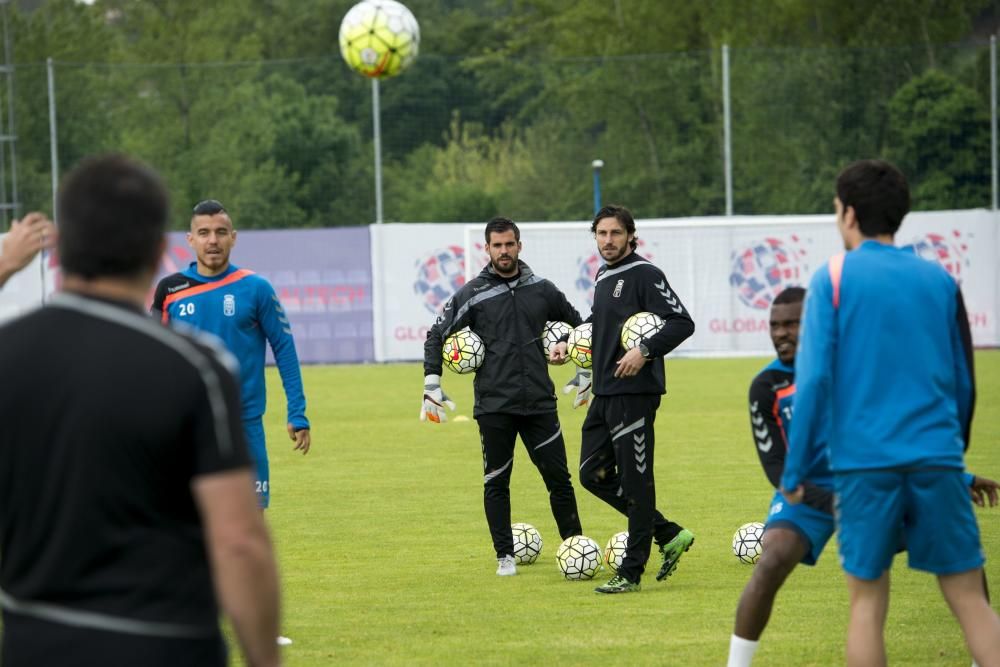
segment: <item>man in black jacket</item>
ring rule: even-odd
[[[556,398],[540,336],[547,321],[562,321],[577,327],[582,319],[556,285],[535,275],[518,257],[521,247],[519,228],[511,220],[497,216],[486,225],[485,236],[491,261],[476,278],[465,284],[447,303],[426,337],[424,365],[425,377],[421,419],[439,423],[446,420],[444,405],[454,410],[454,405],[440,388],[443,340],[467,326],[483,340],[486,354],[474,380],[475,403],[473,414],[479,425],[484,464],[484,506],[498,561],[498,576],[516,575],[510,517],[510,483],[516,435],[520,435],[549,492],[551,509],[563,539],[583,533],[567,465],[565,446],[556,411]],[[577,406],[588,401],[590,385],[588,374],[577,374]],[[551,359],[559,363],[565,362],[565,343],[559,344]]]
[[[663,560],[656,580],[662,580],[673,572],[680,557],[694,542],[694,534],[664,517],[656,508],[655,486],[653,474],[654,421],[665,387],[663,357],[694,333],[694,323],[660,269],[634,252],[637,245],[634,219],[626,207],[606,206],[596,214],[591,228],[605,264],[597,271],[591,320],[593,327],[593,391],[595,395],[582,428],[580,479],[584,487],[628,517],[629,538],[625,556],[616,576],[595,590],[601,593],[637,592],[654,537]],[[629,317],[640,312],[652,312],[663,318],[663,328],[625,353],[619,343],[622,326]]]

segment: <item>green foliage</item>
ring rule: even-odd
[[[591,215],[591,160],[604,159],[603,199],[626,204],[642,217],[721,214],[724,206],[721,44],[730,44],[735,211],[740,214],[829,212],[832,177],[846,161],[883,154],[901,162],[914,181],[916,208],[979,206],[985,204],[984,116],[990,85],[983,45],[949,46],[968,35],[973,20],[989,6],[988,0],[907,0],[874,6],[860,0],[724,0],[666,5],[648,0],[409,0],[422,30],[421,56],[405,74],[380,85],[386,219],[406,221],[480,221],[498,212],[523,220],[584,219]],[[91,6],[71,0],[50,0],[12,15],[18,67],[16,98],[21,199],[27,208],[50,208],[47,100],[44,60],[54,58],[61,172],[94,151],[125,150],[147,160],[164,173],[175,201],[174,226],[185,227],[190,204],[209,195],[226,201],[241,228],[368,224],[374,217],[371,83],[348,70],[339,57],[338,23],[355,0],[98,0]],[[944,90],[934,76],[950,78],[957,87]]]
[[[422,371],[418,364],[305,367],[303,373],[313,427],[313,450],[305,457],[293,452],[285,431],[281,383],[273,367],[267,370],[271,409],[265,417],[271,464],[272,500],[267,516],[277,546],[283,584],[283,630],[295,643],[283,651],[286,664],[304,667],[335,664],[424,665],[478,664],[557,665],[724,665],[737,602],[752,570],[731,556],[731,536],[741,523],[763,519],[773,492],[757,460],[746,412],[746,388],[765,359],[698,360],[678,359],[666,363],[671,388],[658,414],[654,461],[659,509],[697,534],[697,540],[667,582],[656,582],[647,569],[640,593],[613,599],[591,591],[610,576],[603,571],[594,582],[567,582],[557,572],[554,555],[560,541],[544,486],[524,447],[517,445],[511,485],[512,521],[528,521],[540,530],[544,543],[539,561],[510,578],[499,578],[482,507],[482,466],[476,422],[420,423],[415,408]],[[833,539],[816,567],[797,567],[780,593],[756,658],[762,664],[784,666],[843,664],[849,599]],[[908,569],[904,556],[895,560],[886,636],[889,664],[967,666],[971,663],[958,627],[931,576]],[[984,351],[976,354],[979,399],[969,460],[969,469],[996,479],[1000,472],[1000,352]],[[601,543],[625,527],[625,519],[581,487],[573,475],[584,533]],[[990,581],[1000,581],[1000,509],[977,509]],[[583,409],[574,410],[560,393],[560,417],[572,472],[579,457]],[[472,378],[448,374],[443,385],[466,418],[472,409]],[[557,387],[572,377],[571,367],[551,370]],[[411,387],[406,391],[386,391],[385,387]]]
[[[893,135],[893,154],[900,166],[911,178],[913,199],[921,209],[950,209],[976,202],[985,207],[990,199],[989,118],[988,109],[974,90],[960,84],[953,78],[937,70],[930,70],[903,85],[893,97],[889,106]]]

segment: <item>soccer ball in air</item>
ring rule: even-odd
[[[761,555],[762,547],[762,539],[764,531],[764,524],[757,522],[752,522],[741,525],[734,535],[732,545],[733,554],[742,562],[746,564],[755,564]]]
[[[476,371],[483,363],[485,352],[485,346],[481,338],[469,329],[465,328],[451,335],[445,340],[442,350],[443,363],[450,370],[459,374],[464,374]]]
[[[552,351],[561,338],[572,332],[572,328],[568,323],[557,321],[548,321],[543,330],[541,338],[545,355],[547,360],[549,359]]]
[[[585,369],[592,367],[592,327],[591,323],[583,323],[571,331],[568,341],[567,353],[569,357],[577,366]]]
[[[406,6],[394,0],[362,0],[348,11],[341,23],[339,35],[339,43],[342,56],[349,66],[362,75],[373,78],[383,78],[398,75],[417,57],[420,39],[419,26],[414,16]]]
[[[585,580],[592,579],[600,568],[602,556],[600,547],[593,539],[580,535],[568,537],[557,550],[556,557],[559,568],[565,578],[569,580]]]
[[[626,530],[613,535],[608,541],[603,554],[603,562],[613,573],[617,574],[625,555],[627,547],[629,533]]]
[[[514,557],[518,564],[530,564],[536,561],[542,549],[543,543],[540,534],[534,526],[526,523],[516,523],[511,525],[514,544]]]
[[[660,331],[664,323],[661,317],[653,313],[647,312],[641,312],[633,315],[627,319],[622,327],[620,340],[622,345],[625,350],[630,350],[637,346],[642,340],[650,337]]]

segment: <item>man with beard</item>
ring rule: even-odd
[[[419,419],[437,423],[446,421],[445,407],[456,408],[441,388],[442,348],[447,337],[467,326],[483,340],[486,354],[474,380],[475,403],[473,413],[479,427],[484,466],[484,507],[498,562],[497,576],[516,575],[509,491],[516,436],[520,436],[548,489],[551,508],[562,539],[583,533],[568,469],[564,442],[556,410],[556,398],[546,362],[566,363],[566,342],[559,343],[547,360],[540,338],[547,321],[563,321],[575,327],[583,320],[556,285],[534,274],[528,265],[518,259],[522,247],[519,229],[512,220],[496,216],[487,225],[484,233],[491,262],[449,300],[428,333],[425,345],[423,402]],[[575,406],[587,403],[591,386],[588,373],[580,372],[566,388],[577,387]]]
[[[594,398],[582,427],[580,478],[585,488],[628,517],[629,538],[624,559],[616,575],[595,591],[608,594],[636,592],[655,538],[662,560],[656,579],[663,580],[675,570],[679,558],[695,542],[693,533],[663,516],[657,509],[653,469],[654,422],[662,395],[666,392],[663,357],[694,333],[694,323],[660,269],[635,252],[637,245],[635,222],[628,208],[608,205],[596,214],[591,229],[605,264],[597,271],[592,313]],[[623,322],[638,312],[653,312],[664,320],[663,328],[625,353],[619,343]]]

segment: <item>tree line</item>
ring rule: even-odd
[[[734,208],[740,214],[828,212],[837,168],[853,159],[879,155],[897,162],[912,180],[915,209],[965,208],[990,205],[989,48],[973,30],[996,23],[1000,9],[990,0],[902,0],[874,4],[858,0],[714,0],[702,3],[653,0],[407,0],[422,27],[421,55],[408,71],[381,84],[385,210],[387,221],[481,221],[499,213],[521,220],[586,219],[592,212],[591,160],[603,159],[602,198],[627,204],[642,218],[724,213],[722,45],[729,45]],[[72,0],[47,0],[12,12],[20,199],[24,209],[51,208],[46,58],[54,58],[60,168],[64,170],[89,153],[119,149],[147,160],[164,174],[173,197],[175,226],[184,227],[192,203],[212,196],[228,205],[241,228],[313,227],[368,224],[375,218],[370,84],[341,62],[337,39],[339,24],[353,0],[96,0],[91,6]]]

